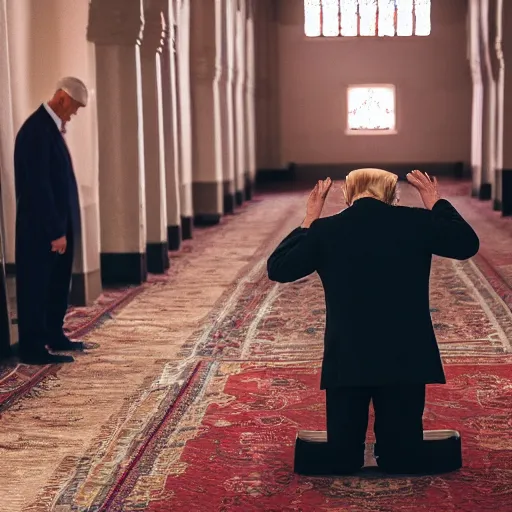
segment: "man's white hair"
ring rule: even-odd
[[[72,98],[79,103],[85,107],[87,105],[88,97],[88,91],[86,86],[80,79],[73,77],[64,77],[57,83],[56,90],[62,90],[68,94]]]

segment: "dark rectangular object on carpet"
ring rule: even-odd
[[[501,211],[503,216],[512,216],[512,169],[503,169],[502,174],[502,207]]]
[[[197,214],[194,218],[194,225],[198,227],[206,227],[213,226],[219,224],[221,218],[221,214]]]
[[[181,220],[182,240],[189,240],[193,238],[193,221],[192,217],[187,217],[183,216],[182,215]]]
[[[223,211],[225,215],[233,214],[235,211],[235,194],[231,193],[226,193],[224,194],[223,203]]]
[[[296,439],[294,461],[294,473],[313,476],[329,475],[336,476],[331,470],[332,464],[328,464],[332,454],[327,443],[327,431],[299,431]],[[424,435],[428,457],[428,468],[424,473],[441,473],[454,471],[462,467],[462,457],[461,438],[458,432],[451,430],[425,430]]]
[[[180,249],[181,243],[181,226],[167,226],[168,249],[171,251],[176,251]]]
[[[147,262],[145,253],[101,253],[100,259],[101,267],[101,276],[103,285],[118,285],[141,284],[147,280]]]
[[[168,269],[170,265],[168,244],[166,240],[165,242],[153,243],[148,243],[146,248],[147,252],[147,268],[149,273],[159,274],[163,274]]]

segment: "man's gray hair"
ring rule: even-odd
[[[68,94],[72,98],[79,103],[85,107],[87,105],[88,97],[88,91],[86,86],[80,79],[73,77],[63,77],[57,84],[56,90],[62,90]]]

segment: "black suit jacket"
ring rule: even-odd
[[[415,383],[445,383],[444,372],[431,320],[429,305],[429,280],[432,254],[462,260],[470,258],[478,252],[479,240],[476,234],[448,201],[440,199],[431,210],[388,205],[373,198],[363,198],[354,202],[353,206],[336,215],[315,221],[309,229],[298,228],[285,238],[270,257],[267,264],[268,275],[271,280],[283,283],[298,280],[317,271],[323,284],[326,303],[326,327],[321,382],[321,388],[340,386],[367,386]]]
[[[78,190],[71,159],[67,146],[56,124],[42,105],[25,122],[17,134],[14,153],[16,194],[17,200],[17,225],[16,234],[18,241],[34,242],[34,245],[40,242],[48,243],[70,233],[77,234],[80,229],[80,214]]]

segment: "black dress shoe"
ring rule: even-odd
[[[32,365],[40,365],[57,364],[74,362],[74,358],[72,356],[51,354],[47,352],[35,354],[26,354],[20,355],[20,359],[23,364]]]
[[[58,341],[50,344],[48,344],[48,348],[53,351],[85,351],[85,345],[82,341],[73,342],[66,338]]]

